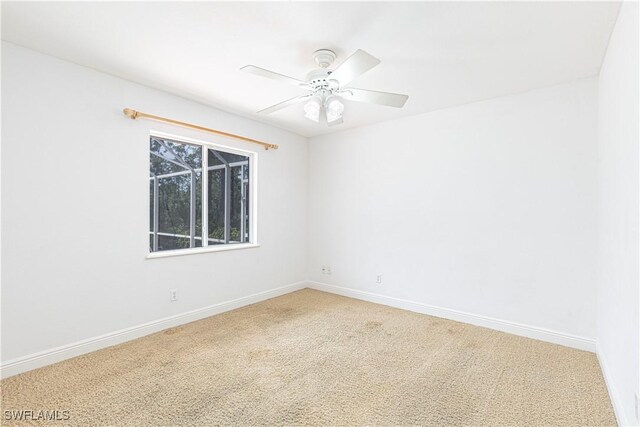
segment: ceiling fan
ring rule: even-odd
[[[308,94],[294,97],[257,112],[261,114],[269,114],[295,104],[307,101],[304,107],[305,117],[315,122],[319,122],[322,117],[331,126],[343,123],[342,114],[344,110],[344,105],[339,98],[388,106],[402,108],[408,99],[407,95],[354,88],[347,86],[355,79],[380,63],[380,60],[364,51],[359,49],[332,71],[328,68],[336,58],[336,54],[328,49],[321,49],[314,52],[313,57],[319,68],[310,72],[306,77],[306,82],[252,65],[241,67],[242,71],[292,84],[308,91]]]

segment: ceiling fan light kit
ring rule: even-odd
[[[257,75],[281,81],[286,81],[310,92],[305,95],[295,97],[259,111],[260,114],[269,114],[295,104],[307,101],[304,106],[304,116],[318,124],[322,117],[330,127],[343,122],[342,117],[345,107],[339,98],[400,108],[404,106],[409,96],[398,94],[346,87],[355,79],[380,63],[378,59],[362,50],[358,50],[332,71],[328,70],[337,57],[335,53],[328,49],[321,49],[314,52],[313,57],[319,68],[312,71],[306,76],[306,81],[300,80],[251,65],[244,66],[241,70]]]
[[[315,122],[319,122],[320,112],[322,104],[320,97],[314,96],[305,104],[304,109],[305,113],[305,117]]]
[[[336,95],[329,95],[325,101],[325,110],[328,123],[333,123],[333,122],[342,118],[342,114],[344,110],[344,104],[339,101]]]

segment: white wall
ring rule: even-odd
[[[595,78],[425,114],[310,139],[309,274],[311,280],[515,323],[558,332],[543,331],[545,339],[554,336],[569,345],[592,347],[595,335],[596,257],[596,110],[597,87]],[[321,275],[321,265],[331,266],[332,275]],[[383,274],[383,284],[376,285],[376,274]],[[505,323],[484,323],[498,328]]]
[[[2,267],[2,362],[8,361],[155,320],[304,280],[306,276],[306,233],[307,139],[287,132],[3,42],[2,47]],[[148,260],[148,136],[151,129],[258,151],[259,161],[259,248]],[[280,150],[266,152],[257,146],[148,121],[126,119],[121,110],[125,107],[184,120],[279,144]],[[179,288],[179,302],[169,302],[169,288]]]
[[[599,79],[598,150],[598,168],[599,204],[597,323],[597,347],[600,360],[619,421],[622,425],[638,425],[635,412],[634,393],[640,391],[639,378],[640,361],[639,348],[639,297],[639,217],[639,137],[639,82],[640,77],[639,60],[639,8],[637,2],[624,2],[610,41]]]

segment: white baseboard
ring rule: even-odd
[[[508,333],[592,352],[596,351],[595,339],[586,338],[547,329],[465,312],[408,300],[402,299],[344,287],[317,282],[309,281],[308,287],[318,290],[398,308],[461,322],[484,327]]]
[[[592,352],[595,352],[595,340],[522,324],[407,300],[318,282],[303,281],[183,313],[66,345],[7,361],[0,366],[0,377],[4,378],[104,348],[167,329],[292,292],[306,287],[407,310],[439,317],[471,324]],[[601,363],[604,373],[606,364]],[[614,394],[610,389],[610,393],[614,401]]]
[[[618,390],[615,386],[613,380],[609,366],[605,356],[597,347],[596,349],[596,353],[601,370],[603,374],[604,380],[608,390],[609,395],[616,418],[618,426],[630,426],[637,425],[636,423],[632,423],[630,419],[627,419]]]
[[[94,351],[121,343],[166,329],[198,320],[295,291],[306,287],[307,281],[302,281],[232,300],[223,302],[187,312],[95,337],[7,361],[0,366],[0,377],[4,378]]]

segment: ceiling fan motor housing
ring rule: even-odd
[[[325,68],[321,68],[312,71],[308,74],[306,79],[308,83],[311,87],[314,94],[321,96],[331,94],[339,89],[339,85],[338,81],[330,78],[330,74]]]

